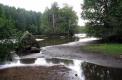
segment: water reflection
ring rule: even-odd
[[[20,59],[16,61],[13,61],[13,63],[3,65],[2,67],[1,65],[1,69],[6,68],[14,67],[19,66],[49,66],[60,65],[58,66],[63,65],[68,68],[76,72],[78,74],[75,74],[81,78],[81,80],[84,80],[84,76],[83,76],[81,67],[81,63],[83,63],[83,61],[77,60],[72,60],[62,59],[52,58],[48,59],[42,58],[33,59],[35,58],[31,59]]]
[[[47,59],[45,60],[49,63],[56,64],[69,65],[73,65],[73,63],[74,65],[73,60],[60,59],[54,58],[50,58],[52,59]]]
[[[122,73],[122,68],[120,69],[115,68],[105,67],[93,64],[89,63],[83,63],[82,66],[83,71],[85,76],[85,80],[122,80],[122,75],[121,77]]]
[[[34,58],[32,59],[20,59],[4,65],[1,65],[0,67],[1,69],[5,68],[4,69],[12,67],[21,66],[58,66],[56,65],[60,66],[63,65],[68,68],[76,72],[75,76],[81,77],[80,78],[80,80],[122,80],[122,75],[121,77],[122,71],[122,69],[121,69],[106,67],[101,66],[85,62],[81,60],[76,60],[74,59],[70,60],[66,59],[50,58],[46,59],[44,58],[40,58],[34,59]]]
[[[62,44],[75,41],[76,39],[77,38],[67,37],[62,38],[60,37],[55,37],[57,38],[53,37],[55,38],[46,38],[42,41],[39,42],[41,47],[49,46],[52,45],[50,46],[55,45]]]

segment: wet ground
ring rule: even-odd
[[[24,59],[16,60],[12,62],[9,62],[4,65],[1,65],[0,70],[0,80],[122,80],[122,75],[121,77],[122,71],[122,69],[118,68],[105,67],[89,63],[86,62],[82,60],[68,59],[50,58],[38,58],[34,59],[34,58],[32,59]]]
[[[122,58],[119,58],[107,55],[102,54],[88,53],[81,51],[81,46],[87,45],[88,44],[92,44],[96,42],[95,40],[98,40],[95,38],[82,38],[84,39],[80,39],[79,41],[70,42],[66,44],[55,45],[51,46],[42,47],[42,49],[40,53],[28,55],[27,56],[23,56],[20,58],[39,58],[43,57],[48,58],[59,58],[72,59],[76,59],[83,60],[87,62],[92,63],[99,65],[111,67],[118,68],[122,68]]]
[[[122,80],[122,75],[121,77],[122,71],[122,60],[121,58],[117,58],[110,56],[99,54],[85,53],[81,51],[80,46],[82,46],[93,43],[95,42],[93,41],[98,39],[94,38],[82,38],[79,40],[78,38],[74,39],[75,38],[69,38],[61,37],[59,38],[53,39],[45,38],[44,40],[40,41],[41,51],[40,53],[32,54],[25,56],[18,57],[14,57],[13,61],[10,61],[0,65],[0,80]]]
[[[58,37],[60,36],[56,37],[58,36],[55,37],[36,37],[38,38],[42,38],[44,40],[40,41],[39,40],[40,47],[50,46],[62,44],[70,42],[75,42],[73,41],[79,40],[74,37],[70,37],[66,36],[67,37],[63,36]]]

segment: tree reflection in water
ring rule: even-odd
[[[29,77],[24,76],[24,74],[22,73],[28,74],[29,73],[33,73],[29,75],[33,77],[33,74],[35,74],[39,76],[40,76],[40,78],[44,78],[42,77],[48,78],[48,76],[60,76],[64,75],[65,76],[63,77],[68,77],[68,74],[70,78],[75,77],[73,80],[77,80],[75,79],[76,78],[80,78],[78,80],[80,79],[81,80],[122,80],[122,75],[121,77],[122,71],[122,69],[121,69],[106,67],[101,66],[90,63],[85,62],[82,60],[70,59],[72,60],[68,59],[52,58],[40,58],[34,59],[35,58],[31,59],[21,59],[17,61],[14,62],[14,60],[12,63],[3,65],[0,66],[1,70],[0,68],[0,77],[1,77],[0,80],[4,77],[2,76],[1,75],[8,76],[7,80],[8,79],[12,77],[12,78],[15,76],[17,76],[17,78],[20,78],[19,74],[20,76],[21,74],[23,78],[24,77],[28,79],[23,79],[24,80],[28,80]],[[57,73],[61,73],[60,70],[62,71],[63,69],[63,73],[65,73],[67,74],[63,75],[65,74],[57,75]],[[45,74],[45,76],[40,75],[41,72],[44,72]],[[51,73],[50,74],[46,74],[47,70]],[[56,74],[52,75],[53,73],[52,71],[56,72]],[[73,71],[73,73],[69,72],[66,71]],[[48,80],[55,80],[53,79],[45,79]],[[39,78],[37,78],[33,80],[38,80]],[[67,78],[63,79],[61,80],[67,80]],[[13,77],[11,76],[9,75],[11,74],[14,76]],[[21,79],[17,79],[15,80],[19,80]],[[19,73],[17,74],[14,73]],[[8,72],[9,70],[9,74]],[[38,73],[39,71],[39,75]],[[28,70],[28,73],[27,72]]]
[[[89,63],[84,63],[83,62],[82,67],[85,77],[86,80],[122,80],[122,75],[121,77],[122,73],[122,69],[120,69],[105,67],[101,66]]]

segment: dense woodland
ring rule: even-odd
[[[73,11],[72,7],[71,7],[66,4],[65,5],[63,8],[59,8],[57,3],[56,2],[52,4],[51,8],[46,8],[44,12],[44,13],[32,11],[28,11],[24,9],[19,8],[17,9],[14,7],[6,6],[2,4],[0,4],[0,42],[1,40],[0,45],[0,61],[3,60],[9,56],[10,56],[10,52],[15,49],[18,45],[18,43],[15,44],[11,39],[16,39],[18,42],[20,37],[23,33],[23,32],[28,31],[33,34],[36,35],[70,35],[72,36],[76,31],[77,33],[78,26],[77,24],[78,18],[75,11]]]
[[[18,38],[23,32],[28,31],[35,35],[72,35],[78,31],[82,30],[82,32],[86,32],[88,36],[92,36],[104,39],[106,41],[122,42],[122,28],[121,30],[122,24],[122,0],[84,0],[84,4],[80,5],[82,6],[81,18],[85,19],[87,22],[85,26],[86,27],[79,28],[77,24],[78,22],[78,18],[75,11],[73,11],[72,7],[71,7],[66,4],[65,5],[63,8],[58,7],[58,5],[56,2],[52,4],[51,8],[46,8],[44,12],[43,13],[39,12],[32,11],[28,11],[24,9],[20,9],[20,8],[17,9],[13,7],[7,6],[0,4],[0,61],[5,59],[8,56],[10,56],[10,51],[15,49],[18,45],[12,42],[10,39],[20,39]]]
[[[0,26],[1,30],[2,28],[6,29],[4,28],[10,29],[6,32],[14,32],[10,30],[15,30],[23,32],[26,31],[28,31],[34,34],[40,34],[38,35],[45,34],[74,34],[77,26],[77,21],[78,19],[75,12],[72,9],[72,7],[70,7],[67,5],[66,4],[63,8],[59,8],[57,3],[55,2],[50,9],[48,8],[46,9],[44,13],[31,11],[27,11],[24,9],[17,8],[19,9],[17,9],[13,7],[3,6],[5,5],[0,4]],[[3,32],[2,30],[1,32]]]
[[[90,36],[93,36],[105,39],[108,39],[110,42],[110,40],[115,41],[121,41],[122,39],[122,0],[84,0],[84,4],[82,6],[83,11],[82,12],[82,19],[83,17],[86,21],[87,20],[86,26],[87,30],[87,34]]]

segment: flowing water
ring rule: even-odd
[[[80,40],[78,38],[70,37],[56,37],[52,38],[43,38],[45,39],[39,42],[39,43],[41,47],[49,46],[62,44],[75,41]]]
[[[6,63],[8,64],[2,65],[0,67],[0,80],[31,80],[122,80],[122,75],[121,77],[122,71],[122,69],[113,68],[109,67],[100,66],[98,65],[85,62],[82,60],[78,60],[74,59],[70,60],[66,59],[52,58],[38,58],[34,59],[34,58],[32,59],[19,59],[12,62]],[[48,67],[49,70],[46,70],[42,67]],[[50,76],[49,75],[53,76],[50,79],[46,77]],[[36,78],[33,79],[34,76],[33,75],[36,75]],[[28,77],[28,76],[25,75],[30,75],[28,79],[26,79]],[[30,70],[28,73],[27,69],[29,69]],[[55,72],[51,72],[52,69]],[[33,72],[33,74],[32,75],[31,69]],[[26,76],[27,77],[25,78],[24,76]],[[40,74],[38,73],[39,71],[40,73]],[[52,67],[51,69],[49,68]],[[44,73],[47,72],[49,73]],[[41,75],[44,74],[46,75]],[[34,72],[33,70],[34,68]],[[24,72],[25,71],[27,72]],[[11,75],[12,74],[14,75]],[[17,75],[18,74],[20,75]]]
[[[122,68],[115,68],[102,66],[86,62],[83,60],[71,59],[53,58],[30,58],[20,59],[18,58],[12,61],[7,62],[4,64],[0,65],[0,80],[122,80]],[[70,42],[76,41],[79,39],[77,38],[69,38],[61,37],[59,38],[45,38],[44,40],[40,41],[40,45],[41,47],[53,45],[62,44]],[[85,41],[87,40],[85,39],[84,39]]]

